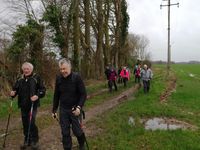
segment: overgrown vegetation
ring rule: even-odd
[[[165,78],[165,72],[159,72],[162,74],[158,74],[155,71],[155,80],[153,80],[151,92],[147,95],[144,95],[142,89],[140,90],[135,98],[123,104],[109,112],[110,113],[106,112],[103,116],[100,116],[92,122],[96,124],[96,130],[101,129],[101,133],[100,133],[94,137],[90,138],[90,145],[92,145],[92,149],[96,149],[101,150],[105,149],[132,150],[150,149],[157,150],[161,149],[163,150],[167,150],[171,149],[176,150],[200,149],[199,139],[200,135],[199,129],[195,130],[196,131],[188,130],[180,130],[182,129],[171,131],[164,131],[160,130],[154,131],[145,130],[143,124],[138,120],[143,119],[157,117],[162,117],[175,118],[189,123],[198,127],[199,128],[200,126],[199,116],[200,112],[200,101],[198,101],[199,94],[198,87],[200,86],[200,82],[196,79],[188,75],[193,73],[197,78],[199,75],[199,65],[173,65],[173,68],[178,80],[177,79],[177,84],[176,91],[168,98],[166,103],[160,103],[159,97],[161,93],[165,90],[166,79]],[[128,123],[129,117],[133,117],[135,120],[135,126],[133,126]]]
[[[95,1],[83,0],[84,1],[72,0],[63,1],[57,0],[51,1],[39,0],[38,4],[38,8],[34,9],[32,1],[24,0],[25,1],[18,0],[5,2],[8,6],[10,13],[17,17],[13,18],[14,21],[19,15],[25,22],[16,23],[12,29],[10,23],[6,24],[10,30],[9,35],[5,34],[8,29],[3,29],[0,33],[0,76],[0,81],[2,81],[0,87],[1,93],[9,91],[7,87],[11,87],[20,73],[21,71],[21,64],[25,61],[31,61],[35,67],[35,71],[41,75],[45,81],[46,85],[51,88],[53,87],[53,82],[58,69],[57,62],[60,57],[69,57],[73,63],[73,70],[80,72],[84,79],[102,79],[104,76],[104,69],[106,65],[110,64],[117,68],[128,65],[131,68],[138,59],[145,59],[146,54],[144,50],[149,44],[145,42],[144,37],[139,35],[130,37],[128,32],[129,20],[129,15],[127,11],[127,4],[126,0],[122,0],[112,1],[114,0],[105,1],[93,0]],[[38,14],[37,9],[40,10],[40,14]]]

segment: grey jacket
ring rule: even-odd
[[[147,81],[151,80],[153,76],[153,72],[152,71],[149,67],[147,70],[143,69],[141,71],[141,79]]]

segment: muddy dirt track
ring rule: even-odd
[[[50,109],[42,110],[39,109],[38,114],[37,120],[39,125],[40,147],[40,150],[62,150],[61,136],[59,123],[51,118],[51,114]],[[123,102],[126,101],[129,96],[133,94],[139,89],[139,85],[135,85],[134,87],[130,88],[123,92],[119,95],[111,99],[107,100],[103,103],[89,109],[85,112],[86,116],[86,118],[83,122],[84,126],[84,130],[87,136],[94,136],[98,130],[93,126],[87,126],[87,122],[92,119],[101,114],[113,108]],[[6,148],[3,150],[18,150],[20,145],[23,141],[22,129],[21,122],[20,118],[12,118],[10,123],[9,132],[10,133],[7,137]],[[1,134],[5,126],[5,119],[4,121],[0,121],[0,128]],[[72,148],[75,150],[77,149],[76,143],[74,144],[73,142],[74,147]],[[3,137],[2,139],[1,137],[0,142],[3,143]],[[2,149],[2,145],[1,143],[0,149]],[[75,141],[77,140],[72,140]]]

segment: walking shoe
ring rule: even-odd
[[[85,144],[81,146],[79,146],[79,150],[85,150]]]
[[[24,143],[24,144],[20,146],[20,150],[26,150],[27,149],[29,145],[26,143]]]
[[[34,150],[39,150],[39,143],[37,142],[32,142],[31,145],[31,149]]]

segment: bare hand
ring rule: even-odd
[[[35,95],[31,97],[31,101],[33,101],[33,102],[37,100],[38,100],[38,96],[36,95]]]
[[[11,91],[10,94],[11,98],[12,97],[16,95],[16,91]]]

